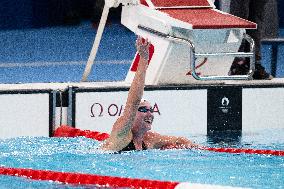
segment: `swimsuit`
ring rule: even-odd
[[[131,151],[136,150],[133,140],[131,140],[131,142],[125,147],[121,150],[120,149],[119,153],[125,151]],[[142,150],[147,150],[147,148],[144,142],[142,142]]]

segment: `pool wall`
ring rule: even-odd
[[[52,90],[12,90],[0,91],[0,114],[1,112],[0,121],[0,138],[11,138],[21,136],[51,136],[53,123],[53,101]]]
[[[145,86],[144,98],[151,102],[154,109],[154,115],[155,117],[152,129],[162,134],[170,134],[180,136],[186,136],[189,134],[206,134],[218,131],[235,130],[245,132],[252,132],[258,129],[269,128],[284,128],[284,86],[283,82],[275,83],[270,82],[264,83],[253,82],[229,84],[207,83],[196,85],[154,86]],[[54,129],[61,125],[68,125],[85,130],[92,130],[109,133],[114,122],[122,114],[129,87],[126,83],[112,82],[106,83],[102,82],[100,83],[69,83],[37,85],[35,84],[23,84],[9,85],[10,87],[0,91],[0,111],[2,116],[0,118],[0,138],[9,138],[21,136],[52,136]]]

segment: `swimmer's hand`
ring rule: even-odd
[[[145,60],[149,60],[149,49],[150,41],[149,43],[148,39],[145,39],[143,43],[143,40],[139,35],[136,41],[136,48],[141,58]]]

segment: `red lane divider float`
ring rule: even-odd
[[[108,138],[110,134],[98,132],[97,131],[83,130],[77,129],[69,126],[63,125],[59,127],[54,131],[53,137],[74,137],[83,136],[87,138],[96,139],[94,140],[102,141]]]
[[[37,170],[21,168],[12,168],[0,167],[0,175],[4,175],[13,176],[23,177],[35,180],[55,181],[66,184],[92,185],[104,186],[113,187],[119,187],[138,188],[145,189],[143,188],[156,189],[172,189],[176,188],[179,184],[185,184],[187,183],[182,183],[166,181],[149,180],[143,179],[124,178],[120,177],[104,176],[92,174],[74,173],[65,172],[61,172],[46,170]]]
[[[258,154],[269,155],[280,156],[284,156],[284,151],[272,150],[266,150],[254,149],[250,149],[234,148],[212,148],[206,147],[202,149],[215,152],[232,153],[236,153],[253,154]]]
[[[100,141],[102,141],[108,138],[110,134],[97,132],[96,131],[82,130],[78,129],[68,126],[63,125],[56,129],[54,133],[54,137],[73,137],[82,136]],[[236,153],[255,154],[269,155],[280,156],[284,156],[284,151],[274,150],[270,150],[252,149],[232,148],[216,148],[204,147],[199,149],[204,150],[217,152],[230,153]]]

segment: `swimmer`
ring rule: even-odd
[[[148,66],[149,52],[149,48],[150,42],[146,39],[144,42],[140,36],[136,41],[136,49],[140,56],[139,64],[132,83],[128,93],[128,96],[125,108],[123,112],[122,116],[117,119],[113,126],[110,136],[101,147],[103,150],[118,151],[116,152],[135,150],[158,149],[181,149],[198,148],[199,146],[193,143],[189,140],[183,137],[178,137],[172,136],[162,135],[158,133],[151,131],[152,124],[154,119],[153,109],[149,101],[141,100],[143,95],[145,82],[146,71]]]

